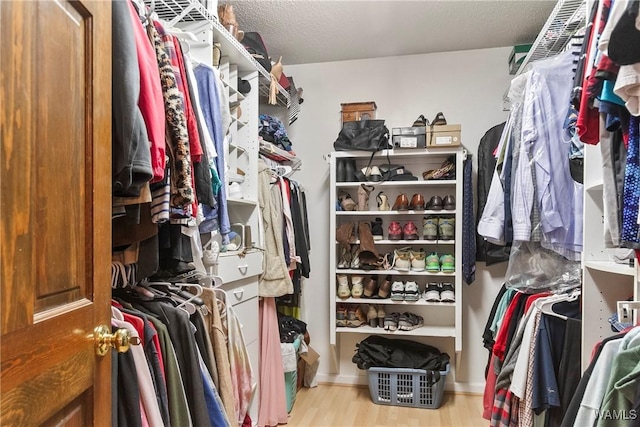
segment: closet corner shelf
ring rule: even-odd
[[[341,333],[358,333],[363,334],[386,335],[420,336],[447,337],[455,337],[455,327],[451,326],[423,326],[410,331],[406,331],[398,330],[393,332],[384,330],[383,328],[375,328],[368,326],[355,327],[357,328],[345,327],[336,327],[336,332]]]
[[[268,95],[271,82],[270,73],[265,70],[248,52],[220,23],[215,14],[207,10],[205,6],[196,0],[144,0],[146,5],[153,8],[158,17],[166,21],[172,26],[179,22],[186,23],[207,22],[213,27],[215,43],[220,42],[222,55],[238,66],[238,70],[245,72],[256,71],[260,74],[260,94],[265,91]],[[277,84],[277,98],[278,104],[288,108],[290,104],[290,95],[281,85]]]
[[[597,182],[585,187],[586,191],[589,192],[602,192],[603,190],[603,183],[601,182]]]
[[[414,240],[391,240],[383,239],[381,240],[374,240],[374,244],[406,245],[454,245],[456,240],[426,240],[422,239]],[[353,244],[360,244],[360,240],[356,240]],[[339,244],[337,241],[334,243]]]
[[[624,264],[619,264],[612,261],[585,261],[584,264],[587,268],[600,271],[621,275],[631,276],[635,276],[635,268]]]
[[[259,203],[257,201],[248,199],[231,198],[227,198],[227,202],[230,204],[239,205],[251,206],[255,206]]]
[[[302,164],[302,160],[297,157],[284,150],[281,149],[273,144],[260,139],[259,144],[259,153],[270,159],[283,164],[284,165],[289,165],[294,170],[299,170]]]
[[[408,306],[429,306],[447,308],[454,308],[456,303],[442,302],[432,302],[421,299],[417,301],[394,301],[390,299],[379,299],[357,298],[349,298],[344,300],[340,299],[336,299],[336,303],[359,304],[370,304],[399,305],[403,306],[402,311]]]

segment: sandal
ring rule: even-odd
[[[369,197],[370,193],[374,190],[374,186],[363,184],[362,183],[358,189],[358,204],[357,211],[369,211]]]
[[[387,211],[391,209],[389,204],[387,195],[383,192],[381,190],[376,197],[378,205],[378,210],[381,211]]]
[[[355,211],[357,207],[357,205],[353,200],[349,194],[341,190],[339,193],[338,198],[342,207],[345,211]]]
[[[442,112],[438,112],[432,122],[431,122],[430,126],[434,126],[447,125],[447,121],[443,113]]]
[[[414,122],[412,126],[413,127],[425,127],[428,125],[428,121],[425,117],[424,115],[420,115]]]
[[[347,327],[359,327],[366,323],[368,317],[364,314],[359,305],[355,306],[356,308],[351,304],[347,312]]]
[[[384,317],[384,322],[383,320],[384,328],[385,330],[390,331],[396,331],[398,328],[398,323],[400,315],[399,313],[395,312],[393,312]]]
[[[398,329],[405,331],[410,331],[423,326],[424,321],[422,317],[410,312],[406,312],[399,316],[398,323]]]

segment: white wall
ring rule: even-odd
[[[376,101],[378,108],[376,117],[385,119],[388,128],[411,125],[418,115],[423,114],[430,120],[441,110],[450,124],[462,124],[462,141],[471,154],[476,154],[480,139],[489,128],[507,119],[507,113],[502,110],[502,98],[510,81],[507,63],[510,47],[478,50],[290,66],[285,66],[285,73],[294,77],[296,85],[304,88],[304,101],[298,121],[291,126],[289,131],[295,152],[303,161],[303,168],[293,176],[306,187],[311,239],[311,278],[303,283],[303,317],[308,323],[313,347],[321,354],[319,381],[363,382],[364,378],[350,361],[355,343],[366,336],[359,334],[341,334],[340,376],[333,361],[329,339],[329,286],[333,286],[333,280],[329,275],[329,216],[330,208],[329,167],[324,157],[333,150],[333,144],[340,129],[340,102]],[[482,345],[482,332],[494,299],[501,285],[506,267],[504,263],[488,269],[479,263],[475,282],[463,290],[463,350],[456,374],[455,389],[481,392],[484,385],[484,369],[488,354]],[[430,343],[453,356],[453,339],[430,339]]]

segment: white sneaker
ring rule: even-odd
[[[424,300],[430,302],[439,302],[440,300],[440,285],[441,284],[432,282],[427,284],[425,291],[423,295]]]
[[[407,281],[405,285],[404,292],[404,299],[407,301],[415,301],[419,300],[420,297],[419,288],[416,282],[414,281]]]
[[[338,297],[342,299],[348,299],[351,295],[351,291],[349,287],[348,278],[346,275],[342,275],[340,274],[338,275],[337,276],[338,286],[337,293]]]
[[[396,301],[402,301],[406,298],[404,293],[405,289],[405,285],[403,282],[397,281],[392,284],[391,289],[391,300]]]

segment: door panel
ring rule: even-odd
[[[35,1],[0,2],[0,38],[3,42],[3,61],[0,71],[0,113],[2,117],[0,163],[1,218],[0,239],[1,269],[0,334],[1,389],[0,425],[110,425],[110,356],[100,358],[95,355],[92,332],[97,325],[110,323],[110,286],[111,86],[111,6],[109,1]]]

